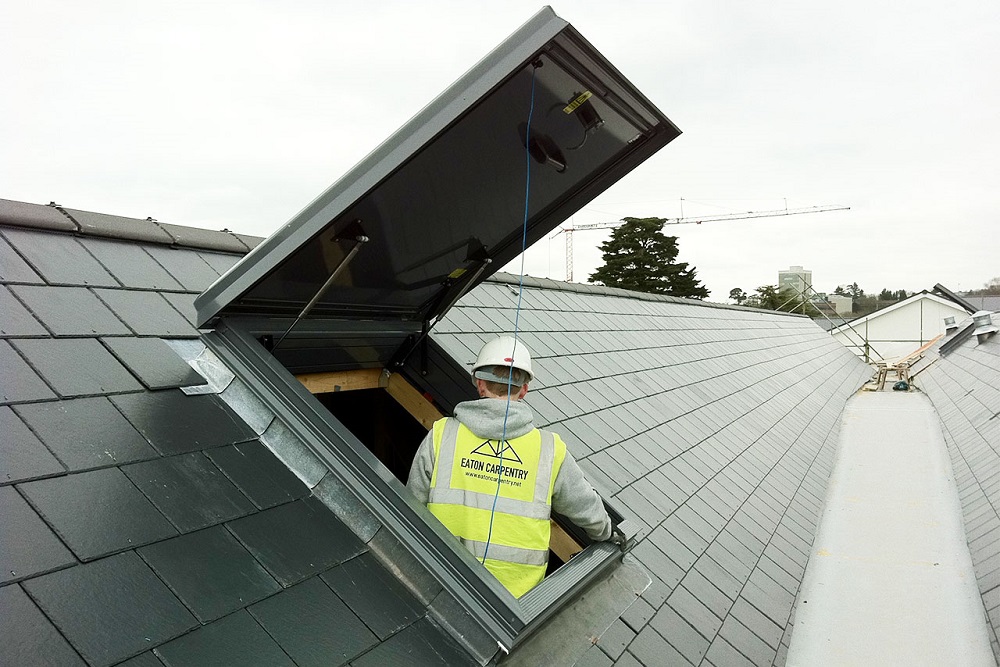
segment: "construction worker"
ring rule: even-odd
[[[581,527],[594,542],[608,540],[612,533],[611,521],[603,504],[558,435],[533,427],[531,409],[522,402],[532,376],[530,353],[522,342],[506,335],[488,342],[481,350],[471,374],[481,399],[457,404],[454,417],[438,420],[421,444],[411,466],[407,487],[516,598],[521,596],[543,580],[548,562],[551,511],[559,512]]]

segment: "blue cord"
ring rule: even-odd
[[[522,229],[522,244],[521,261],[517,304],[515,313],[514,334],[514,352],[518,343],[519,321],[523,290],[524,266],[524,256],[527,245],[527,226],[529,215],[531,165],[530,144],[530,130],[534,107],[535,97],[535,84],[537,67],[533,65],[531,82],[529,111],[525,136],[525,148],[526,170],[524,215]],[[511,365],[508,371],[506,405],[501,438],[499,445],[500,451],[500,469],[498,473],[498,480],[492,507],[488,535],[482,561],[484,566],[491,541],[494,520],[498,498],[500,492],[503,472],[504,452],[504,444],[506,440],[506,431],[511,401],[512,380],[513,372],[513,353]]]

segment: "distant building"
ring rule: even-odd
[[[812,272],[800,266],[792,266],[787,270],[782,270],[778,272],[778,285],[779,291],[787,289],[791,289],[798,293],[805,293],[812,288]]]
[[[853,300],[850,296],[838,295],[835,294],[827,296],[827,300],[832,304],[837,314],[846,316],[852,313]]]
[[[959,320],[969,317],[970,311],[962,305],[948,298],[926,292],[921,292],[895,304],[866,316],[855,319],[831,330],[833,337],[867,361],[891,361],[908,355],[936,337],[945,333],[944,317],[954,316]]]

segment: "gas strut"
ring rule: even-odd
[[[352,239],[355,244],[330,275],[325,282],[297,316],[288,328],[276,342],[271,349],[272,353],[277,348],[296,325],[307,315],[333,284],[336,279],[347,266],[358,252],[363,244],[369,241],[369,237],[363,234],[359,234]]]

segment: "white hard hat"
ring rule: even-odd
[[[510,336],[501,336],[485,344],[481,350],[473,367],[472,372],[472,377],[489,381],[507,383],[508,379],[491,372],[493,366],[505,366],[519,369],[527,373],[529,382],[533,377],[530,353],[525,345],[520,341]]]

